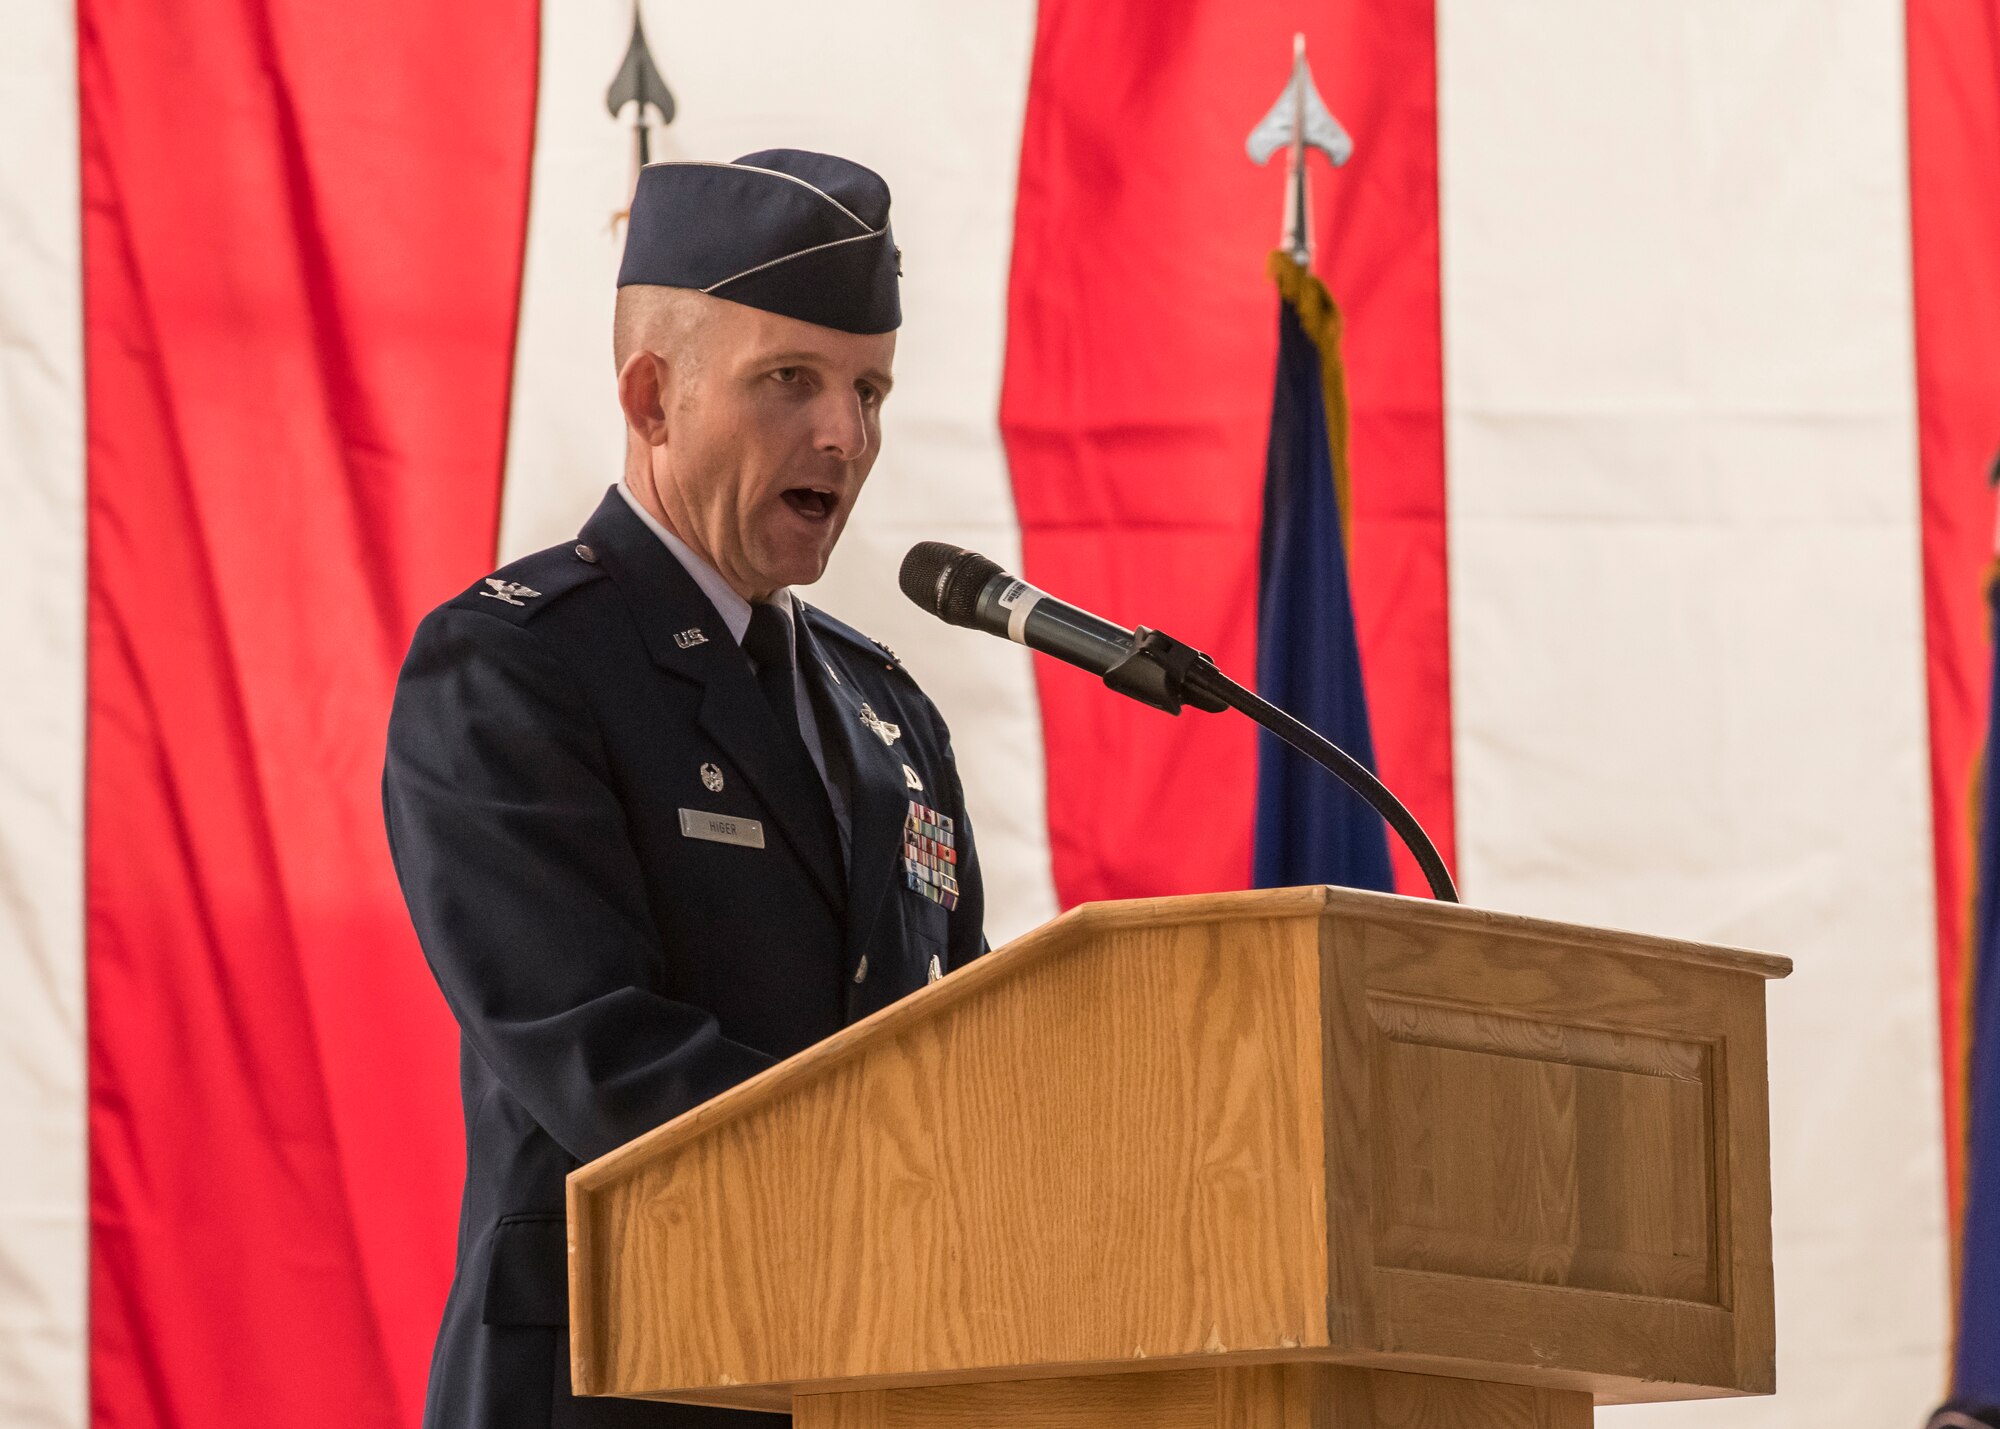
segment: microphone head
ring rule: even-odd
[[[920,542],[909,549],[899,570],[899,587],[912,602],[949,623],[962,626],[973,626],[980,592],[994,576],[1002,573],[998,564],[974,552],[944,542]]]

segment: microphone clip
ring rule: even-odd
[[[1172,715],[1178,715],[1186,703],[1211,714],[1221,712],[1229,706],[1215,691],[1213,681],[1222,678],[1208,656],[1157,630],[1139,626],[1130,652],[1103,674],[1103,681],[1110,689]]]

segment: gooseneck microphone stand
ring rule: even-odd
[[[1441,855],[1413,815],[1365,766],[1307,725],[1223,674],[1208,657],[1159,631],[1138,627],[1131,653],[1102,677],[1113,690],[1174,715],[1186,704],[1211,713],[1234,708],[1340,779],[1386,821],[1414,856],[1436,900],[1458,903],[1456,888]]]

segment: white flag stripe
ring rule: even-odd
[[[906,271],[895,392],[884,411],[884,449],[828,576],[806,597],[896,648],[951,722],[986,879],[989,933],[997,943],[1053,915],[1039,712],[1027,657],[1017,649],[936,624],[899,596],[894,577],[903,551],[917,539],[953,540],[1018,569],[1021,545],[997,425],[1015,170],[1035,18],[1028,0],[956,9],[903,0],[833,7],[794,0],[757,9],[752,38],[740,8],[652,3],[643,9],[649,42],[680,109],[673,126],[654,138],[655,159],[726,159],[764,147],[798,147],[842,153],[882,172],[894,193],[891,219]],[[633,182],[631,117],[612,122],[603,94],[630,35],[627,0],[544,6],[538,131],[501,543],[503,560],[568,537],[622,467],[623,423],[615,402],[609,332],[620,238],[610,223]]]
[[[0,9],[0,131],[20,139],[0,147],[0,515],[0,568],[8,572],[9,598],[0,604],[0,691],[5,691],[0,744],[0,1141],[8,1150],[0,1162],[0,1423],[24,1429],[66,1429],[86,1423],[85,1338],[86,1248],[82,910],[85,641],[83,392],[76,73],[73,8],[66,0],[17,0]]]
[[[1941,1392],[1947,1292],[1922,679],[1901,5],[1892,0],[1807,0],[1643,6],[1552,0],[1525,8],[1447,0],[1440,8],[1440,113],[1459,852],[1468,898],[1483,905],[1768,948],[1796,958],[1797,975],[1769,988],[1780,1390],[1775,1399],[1625,1412],[1613,1419],[1788,1425],[1912,1423]]]

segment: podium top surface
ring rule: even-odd
[[[1780,981],[1794,971],[1791,958],[1760,951],[1570,923],[1412,897],[1327,886],[1301,887],[1081,903],[935,984],[901,1000],[581,1168],[573,1175],[589,1185],[615,1174],[620,1165],[702,1132],[703,1128],[853,1055],[857,1050],[911,1022],[928,1019],[952,1003],[978,995],[989,982],[1018,973],[1031,961],[1086,939],[1119,930],[1321,915],[1390,916],[1405,926],[1525,936],[1548,946],[1612,952]]]

